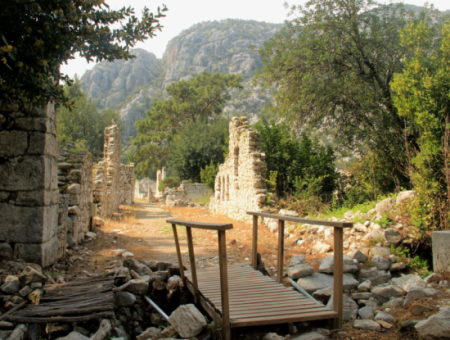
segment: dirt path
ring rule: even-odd
[[[104,225],[100,230],[96,229],[97,239],[82,244],[70,251],[70,256],[60,263],[55,269],[62,270],[72,274],[85,272],[99,274],[107,270],[120,265],[125,258],[112,252],[117,249],[124,249],[134,254],[134,257],[140,260],[157,260],[178,263],[172,229],[166,222],[168,218],[172,217],[170,213],[160,208],[156,204],[140,202],[135,205],[123,207],[124,217],[121,221],[106,220]],[[205,265],[205,261],[215,265],[216,247],[211,246],[208,242],[202,242],[198,238],[194,238],[196,261],[201,269]],[[179,227],[180,245],[184,264],[189,264],[185,228]]]

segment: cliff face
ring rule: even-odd
[[[244,90],[232,92],[232,98],[224,110],[225,115],[245,115],[252,121],[256,119],[271,96],[260,92],[251,85],[251,79],[256,71],[261,65],[261,60],[257,51],[263,46],[264,42],[281,28],[282,24],[270,24],[261,22],[230,19],[218,22],[207,22],[198,24],[183,32],[169,42],[162,60],[157,59],[154,54],[138,49],[132,51],[136,58],[127,61],[119,60],[112,63],[104,62],[97,65],[91,70],[86,72],[81,79],[82,87],[89,97],[93,98],[100,108],[113,108],[118,109],[125,124],[124,139],[137,134],[134,125],[135,120],[145,118],[145,110],[151,109],[151,101],[164,97],[164,90],[170,83],[182,80],[188,80],[204,71],[239,74],[243,75]]]

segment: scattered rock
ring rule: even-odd
[[[385,321],[381,320],[377,320],[376,322],[380,324],[383,328],[387,329],[391,329],[393,326],[393,325]]]
[[[23,340],[25,336],[25,334],[27,330],[27,325],[23,324],[18,324],[8,338],[8,340]]]
[[[409,291],[406,296],[404,301],[404,305],[407,306],[412,303],[415,299],[426,298],[435,297],[439,297],[445,294],[441,291],[436,289],[430,288],[424,288],[422,289],[417,289]]]
[[[206,325],[206,321],[204,317],[192,303],[187,305],[182,305],[175,310],[170,316],[168,321],[175,329],[181,337],[186,338],[190,338],[195,336],[202,332]]]
[[[392,322],[394,319],[395,318],[391,315],[380,311],[376,314],[375,319],[377,321]]]
[[[319,333],[320,332],[312,331],[314,332],[309,332],[301,335],[292,339],[293,340],[326,340],[325,336]],[[285,339],[284,337],[281,339]]]
[[[72,332],[67,335],[68,336],[58,338],[55,340],[89,340],[89,337],[87,337],[77,332]]]
[[[311,293],[317,290],[334,286],[334,280],[333,275],[331,275],[320,273],[313,273],[312,275],[307,277],[301,278],[296,282],[309,293]],[[345,273],[347,274],[343,274],[343,279],[344,289],[348,289],[350,290],[355,288],[358,286],[359,282],[353,278],[352,274]]]
[[[383,240],[386,245],[395,245],[399,244],[402,240],[403,239],[402,234],[401,234],[396,230],[391,228],[387,228],[383,233]]]
[[[46,276],[45,276],[40,273],[34,268],[30,266],[27,266],[23,271],[20,276],[19,278],[22,288],[26,285],[30,285],[31,283],[38,282],[45,283],[47,279]]]
[[[20,285],[19,278],[16,276],[12,275],[8,275],[5,280],[5,282],[4,284],[0,286],[0,290],[6,294],[14,294],[20,291]]]
[[[331,296],[334,292],[334,288],[332,287],[328,287],[326,288],[320,289],[311,294],[317,300],[323,303],[323,304],[327,304]]]
[[[374,317],[373,307],[369,307],[365,306],[367,307],[360,308],[358,312],[358,314],[361,318],[362,319],[370,319]]]
[[[351,295],[352,299],[357,300],[362,300],[360,299],[366,300],[371,298],[372,297],[372,293],[368,292],[362,292],[357,293],[354,293]]]
[[[357,329],[359,329],[371,331],[379,331],[381,330],[381,326],[378,322],[371,320],[355,320],[353,324],[353,327]]]
[[[379,285],[385,283],[387,283],[391,277],[391,276],[390,272],[382,270],[380,270],[374,267],[373,267],[369,269],[362,269],[358,272],[357,276],[360,282],[363,282],[367,280],[370,280],[373,286]]]
[[[391,255],[390,249],[389,248],[381,247],[372,247],[369,252],[370,255],[372,256],[377,255],[387,257],[390,255]]]
[[[431,307],[426,306],[422,304],[413,304],[411,307],[411,313],[415,316],[422,316],[424,312],[429,312],[433,311],[433,308]]]
[[[399,193],[396,200],[396,204],[398,205],[406,202],[407,200],[412,199],[414,198],[416,194],[415,191],[403,191]]]
[[[356,319],[356,318],[359,308],[355,301],[346,295],[344,293],[343,298],[343,320],[346,321],[350,321]],[[329,300],[326,306],[328,308],[333,309],[333,295],[332,295]]]
[[[361,292],[369,292],[372,286],[372,282],[369,280],[367,280],[363,282],[358,286],[358,291]]]
[[[425,320],[419,321],[415,326],[415,328],[419,334],[420,338],[426,340],[438,340],[450,339],[450,308],[445,308],[444,310],[432,316]]]
[[[360,263],[365,263],[368,259],[369,258],[365,255],[359,250],[357,250],[355,249],[347,254],[351,259],[355,259]]]
[[[289,266],[290,267],[297,266],[295,265],[305,264],[306,262],[305,257],[302,255],[295,255],[291,260]]]
[[[329,252],[332,248],[330,245],[319,241],[313,246],[313,250],[318,253],[325,253]]]
[[[406,269],[406,264],[402,262],[397,262],[399,263],[393,263],[391,264],[389,269],[391,272],[400,271]]]
[[[296,264],[298,265],[291,266],[289,267],[287,272],[289,277],[294,280],[296,280],[300,278],[312,275],[314,272],[314,268],[311,266],[307,264]]]
[[[132,306],[135,303],[136,299],[135,295],[129,292],[127,292],[119,291],[114,294],[114,302],[116,307],[128,307]]]
[[[391,261],[388,259],[379,255],[374,255],[372,258],[372,262],[378,269],[383,270],[389,269],[391,265]]]
[[[136,259],[131,258],[123,261],[123,266],[128,268],[131,270],[133,270],[140,275],[140,276],[151,275],[152,271],[145,265]]]
[[[262,340],[284,340],[285,338],[285,337],[277,335],[276,333],[269,333],[265,335]]]
[[[375,208],[377,213],[386,213],[393,209],[393,208],[395,205],[396,200],[393,198],[388,198],[384,200],[379,202],[376,206],[376,208]]]
[[[144,340],[149,339],[154,340],[152,339],[157,339],[160,333],[160,329],[153,327],[147,328],[147,329],[135,338],[138,340]]]
[[[397,286],[396,286],[388,285],[390,286],[380,287],[376,287],[372,289],[372,293],[375,298],[382,303],[388,302],[391,297],[401,297],[405,295],[406,293],[404,290]]]

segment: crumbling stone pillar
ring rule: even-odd
[[[62,254],[58,250],[58,225],[59,193],[57,185],[57,161],[59,157],[59,145],[56,139],[56,116],[53,102],[44,107],[21,109],[17,108],[7,109],[0,112],[0,240],[2,253],[11,255],[15,259],[20,258],[28,262],[37,263],[45,267],[54,263]]]
[[[260,204],[264,202],[267,191],[266,184],[264,178],[267,171],[267,166],[265,162],[265,154],[262,153],[260,137],[259,133],[250,128],[246,117],[237,118],[235,116],[230,123],[229,154],[224,163],[219,166],[219,171],[216,177],[215,184],[215,196],[211,198],[210,205],[211,212],[224,214],[240,220],[252,218],[245,213],[248,211],[261,211]]]
[[[436,231],[432,232],[432,241],[433,263],[433,272],[441,272],[450,271],[450,230],[444,231]]]
[[[162,192],[159,191],[159,183],[163,181],[166,177],[166,171],[165,167],[161,168],[163,169],[157,170],[156,177],[156,188],[155,197],[158,198],[162,197]]]

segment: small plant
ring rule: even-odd
[[[396,247],[395,248],[393,244],[391,244],[390,249],[391,254],[395,255],[396,256],[402,260],[410,257],[410,253],[408,248],[404,248]]]
[[[419,271],[419,274],[425,275],[429,273],[428,267],[428,263],[426,259],[419,257],[421,256],[415,255],[408,264],[408,268],[409,266],[411,269]]]
[[[160,182],[158,186],[158,190],[162,192],[166,187],[173,188],[180,186],[181,182],[182,181],[178,178],[174,177],[167,177],[162,181]]]
[[[392,218],[391,220],[387,214],[382,214],[382,219],[380,220],[374,221],[378,224],[384,229],[385,229],[393,223]]]

